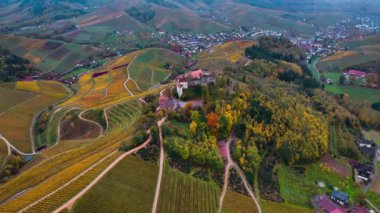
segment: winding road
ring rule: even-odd
[[[230,171],[232,168],[235,169],[238,174],[243,182],[245,188],[248,192],[251,198],[252,198],[256,205],[258,210],[258,213],[262,213],[261,207],[260,206],[255,196],[253,191],[246,178],[244,173],[240,168],[233,160],[230,153],[230,146],[232,142],[232,136],[228,138],[226,149],[227,147],[227,163],[225,167],[224,182],[223,188],[219,203],[218,213],[221,213],[224,200],[226,194],[228,189],[228,186]]]
[[[163,141],[161,125],[165,122],[166,118],[166,116],[159,121],[157,123],[159,130],[160,151],[159,173],[155,193],[154,201],[152,209],[152,213],[156,213],[157,209],[160,191],[162,181],[164,162],[164,150]]]

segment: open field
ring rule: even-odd
[[[61,73],[66,73],[72,70],[79,62],[88,58],[91,56],[97,56],[100,52],[100,50],[96,48],[90,46],[66,43],[58,41],[48,41],[15,36],[0,36],[0,46],[18,56],[26,59],[30,61],[34,66],[40,70],[45,73],[49,72],[54,71]]]
[[[158,168],[155,164],[148,163],[134,156],[129,156],[122,161],[113,169],[76,203],[74,207],[74,212],[109,212],[110,209],[115,212],[150,212],[152,208],[156,183],[158,172]]]
[[[254,202],[251,197],[246,196],[233,191],[227,191],[223,204],[223,209],[225,212],[232,213],[257,213],[258,211],[256,206]]]
[[[0,131],[2,135],[6,138],[17,148],[24,152],[32,152],[32,145],[30,139],[30,129],[32,122],[34,116],[39,112],[55,103],[68,95],[68,91],[64,87],[62,84],[56,83],[46,82],[27,82],[28,84],[23,83],[22,85],[27,86],[26,89],[32,88],[34,90],[41,90],[41,93],[20,104],[9,109],[1,114],[0,117],[1,121],[8,124],[0,126]],[[46,87],[45,84],[49,84],[50,86]],[[19,83],[15,84],[19,86]],[[51,85],[55,85],[55,87],[51,86]]]
[[[27,101],[37,95],[36,93],[22,91],[8,88],[0,87],[0,113],[1,113],[9,109],[10,108],[15,106],[23,102]]]
[[[371,103],[380,102],[380,90],[378,89],[367,88],[363,87],[353,86],[344,86],[335,84],[333,85],[325,85],[325,89],[327,92],[335,95],[340,94],[344,94],[344,93],[348,94],[350,98],[362,101],[366,101]]]
[[[83,119],[80,119],[79,114],[80,116],[81,111],[75,110],[77,111],[72,111],[66,114],[66,116],[61,120],[60,125],[60,140],[83,140],[92,139],[96,138],[100,136],[102,132],[101,126],[97,124]]]
[[[166,78],[170,73],[170,71],[165,69],[164,66],[166,63],[175,64],[180,61],[180,57],[172,51],[163,49],[149,49],[140,55],[132,62],[128,68],[130,77],[133,79],[142,90],[147,90],[148,88],[157,84],[162,80]]]
[[[380,59],[380,36],[372,36],[365,38],[351,41],[343,42],[339,43],[337,47],[349,49],[346,51],[339,51],[333,55],[327,57],[322,59],[318,65],[319,70],[323,72],[340,72],[345,69],[351,66],[361,64]]]
[[[255,42],[247,41],[235,41],[233,42],[228,42],[223,44],[219,46],[214,47],[205,51],[201,53],[197,56],[198,60],[198,64],[196,65],[198,68],[214,70],[220,71],[227,66],[232,66],[235,64],[240,63],[245,64],[248,60],[244,55],[245,49],[253,45]]]
[[[158,207],[158,212],[166,213],[167,212],[217,212],[220,193],[219,189],[211,184],[206,182],[178,172],[167,168],[163,176],[162,185]]]
[[[316,163],[308,166],[289,167],[287,166],[278,166],[278,171],[280,183],[280,188],[281,194],[285,200],[286,203],[292,204],[308,208],[312,208],[311,201],[313,196],[321,192],[327,193],[331,193],[332,189],[328,186],[333,186],[337,187],[345,192],[350,195],[351,200],[356,196],[359,189],[360,188],[356,187],[352,181],[334,172],[329,168],[318,163]],[[325,183],[327,187],[319,189],[315,182],[321,181]],[[305,170],[304,174],[302,174],[302,168],[306,169]]]

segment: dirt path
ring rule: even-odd
[[[362,188],[364,195],[369,189],[373,189],[373,185],[376,183],[378,178],[379,178],[380,174],[378,174],[379,170],[378,172],[377,165],[377,161],[380,161],[380,155],[376,150],[376,153],[373,161],[374,171],[373,180],[370,181],[372,182],[366,185],[366,186]]]
[[[218,211],[218,213],[221,213],[224,200],[226,194],[228,189],[229,176],[231,167],[232,168],[234,168],[242,180],[245,188],[248,192],[251,198],[252,198],[256,205],[258,210],[258,213],[262,213],[261,207],[260,206],[248,182],[244,173],[240,168],[233,160],[230,153],[230,147],[232,140],[231,136],[228,140],[226,148],[227,148],[227,163],[225,167],[224,182],[222,193],[220,199]]]
[[[154,201],[152,211],[152,213],[156,213],[157,209],[160,191],[162,180],[163,173],[164,159],[164,150],[162,132],[161,125],[165,122],[166,118],[166,116],[159,121],[157,123],[159,130],[160,149],[159,172],[158,179],[156,187]]]
[[[104,132],[104,130],[102,126],[98,123],[92,120],[91,120],[84,118],[83,119],[83,114],[88,111],[86,110],[82,111],[78,116],[78,118],[86,122],[92,123],[93,124],[99,127],[100,128],[100,132],[97,138],[101,138],[99,137],[103,136]]]
[[[134,153],[144,148],[150,143],[152,139],[152,135],[150,135],[148,139],[142,144],[135,148],[123,154],[119,157],[111,164],[101,173],[85,188],[72,198],[64,204],[54,211],[54,213],[59,213],[59,212],[64,210],[65,209],[71,210],[76,201],[80,198],[87,192],[95,185],[111,170],[122,160],[126,157],[133,153]],[[80,175],[76,177],[77,179]],[[106,158],[109,156],[105,157]]]
[[[19,150],[8,141],[5,137],[0,134],[0,139],[4,141],[8,147],[8,150],[11,149],[21,155],[27,155],[25,156],[34,155],[37,153],[34,152],[30,153],[26,153],[22,152]]]

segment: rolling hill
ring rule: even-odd
[[[245,0],[193,0],[189,1],[181,0],[102,0],[90,1],[82,0],[78,1],[68,0],[49,1],[29,0],[12,0],[5,4],[0,4],[0,29],[5,33],[10,32],[40,34],[56,33],[60,34],[71,33],[77,36],[93,32],[105,34],[116,30],[149,31],[157,30],[174,31],[211,32],[229,30],[241,26],[251,27],[253,26],[268,29],[289,31],[293,33],[301,34],[314,32],[316,26],[325,26],[333,24],[339,20],[357,14],[373,14],[378,12],[378,1],[369,1],[364,5],[359,0],[349,3],[345,0],[332,1],[316,0],[306,2],[297,0],[285,1],[279,1],[261,0],[257,1]],[[332,9],[330,8],[339,8],[339,13]],[[74,26],[80,26],[79,30]],[[216,18],[214,13],[219,14]]]

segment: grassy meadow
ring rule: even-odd
[[[291,204],[308,208],[312,208],[312,198],[316,195],[322,193],[330,193],[333,191],[332,187],[337,187],[347,193],[350,197],[352,202],[355,197],[360,189],[349,179],[342,176],[334,172],[329,168],[319,163],[315,163],[310,165],[299,167],[305,168],[305,173],[303,174],[297,170],[293,167],[285,166],[278,166],[277,169],[279,175],[280,187],[281,194],[284,198],[285,202]],[[319,180],[326,184],[326,188],[319,188],[316,184]]]

